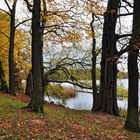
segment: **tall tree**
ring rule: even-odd
[[[115,33],[117,17],[118,9],[120,1],[121,0],[109,0],[106,12],[104,14],[104,25],[103,29],[102,46],[102,50],[101,67],[101,71],[100,88],[100,92],[99,94],[95,94],[97,95],[95,99],[96,101],[96,103],[94,105],[94,110],[97,111],[101,111],[110,114],[114,115],[118,115],[118,110],[116,92],[117,73],[117,60],[115,57],[116,52],[117,54],[116,44],[116,40]]]
[[[10,20],[10,30],[9,45],[9,59],[8,57],[9,63],[9,93],[15,95],[14,78],[15,80],[14,75],[14,47],[15,33],[16,29],[15,26],[15,22],[16,8],[17,0],[12,1],[12,2],[10,1],[12,4],[11,8],[8,0],[4,0],[5,3],[9,11],[8,12],[2,9],[0,9],[1,10],[7,14],[8,16],[9,14]]]
[[[14,79],[15,81],[14,74],[14,66],[15,68],[14,63],[14,47],[15,33],[15,20],[16,6],[17,0],[14,0],[13,4],[11,9],[9,9],[11,13],[10,16],[11,19],[10,24],[10,38],[9,53],[9,93],[15,95],[15,90]]]
[[[97,91],[96,76],[97,69],[96,66],[96,62],[97,56],[101,49],[97,48],[96,45],[96,40],[95,35],[96,37],[95,31],[95,27],[96,27],[100,26],[97,24],[100,24],[96,21],[100,21],[105,11],[105,7],[98,1],[99,2],[92,0],[88,0],[86,3],[86,5],[85,10],[90,13],[91,13],[92,17],[91,15],[91,21],[90,26],[91,30],[92,44],[92,49],[91,51],[92,57],[91,61],[92,59],[92,65],[91,72],[92,82],[93,98],[93,102],[92,109],[90,110],[94,111],[96,109],[94,109],[96,105],[98,100],[96,98],[98,94]],[[96,29],[98,30],[97,27]]]
[[[30,104],[29,102],[29,107],[34,111],[36,112],[43,113],[43,106],[44,98],[42,90],[43,90],[42,88],[43,70],[43,60],[42,51],[43,47],[42,38],[41,18],[41,0],[35,0],[33,1],[32,18],[32,71],[33,85],[33,89]]]
[[[9,93],[15,95],[16,95],[15,90],[15,61],[14,57],[15,49],[15,43],[16,33],[16,29],[22,24],[29,20],[30,19],[27,19],[17,24],[16,23],[16,9],[18,0],[4,0],[5,3],[7,7],[8,11],[4,10],[5,9],[0,9],[2,11],[7,14],[10,18],[10,31],[9,35],[10,33],[9,38],[9,59],[8,57],[9,65]]]
[[[14,66],[15,68],[14,63],[14,48],[15,32],[16,28],[15,27],[15,22],[16,8],[17,0],[15,0],[12,2],[12,6],[11,8],[7,0],[4,0],[6,5],[7,5],[7,7],[9,11],[9,12],[10,13],[6,12],[10,17],[10,36],[9,51],[9,93],[15,95],[15,91],[14,78],[15,80],[14,75]]]
[[[93,96],[93,105],[91,110],[93,111],[94,109],[94,107],[96,103],[94,102],[96,102],[95,97],[96,99],[97,89],[96,85],[97,87],[96,82],[96,41],[95,37],[94,24],[93,26],[94,23],[95,15],[93,12],[92,14],[91,28],[92,34],[92,68],[91,72],[92,76],[92,82]]]
[[[31,49],[27,43],[27,35],[20,29],[16,29],[15,35],[14,48],[14,65],[15,69],[14,73],[15,79],[14,86],[16,87],[16,81],[20,81],[17,85],[20,86],[21,86],[21,81],[22,79],[23,81],[26,76],[26,71],[28,71],[30,67],[30,53],[29,53]],[[1,41],[0,48],[1,50],[0,55],[0,59],[2,64],[3,72],[4,70],[5,79],[8,79],[9,68],[8,61],[9,52],[10,34],[10,17],[4,12],[0,12],[0,43]],[[21,77],[20,80],[19,80],[19,76]],[[17,73],[16,71],[17,69]],[[16,78],[17,76],[18,78]]]
[[[133,18],[133,22],[132,37],[130,41],[130,46],[128,54],[128,76],[129,80],[128,93],[128,104],[127,117],[124,128],[131,131],[136,132],[140,131],[139,126],[138,120],[139,122],[138,115],[138,74],[139,76],[138,69],[138,65],[137,60],[138,62],[138,57],[140,46],[140,12],[140,1],[138,0],[134,0],[134,7]]]

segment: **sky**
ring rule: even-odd
[[[26,17],[28,17],[26,16],[30,14],[29,13],[26,7],[27,6],[23,6],[23,2],[20,1],[22,0],[18,0],[17,3],[16,13],[16,17],[21,20]],[[0,8],[5,10],[8,11],[8,9],[4,1],[5,0],[0,0],[1,1],[0,6]],[[10,4],[10,6],[11,6],[11,5]]]
[[[26,18],[28,17],[26,16],[31,16],[26,8],[25,7],[27,6],[22,6],[24,5],[20,3],[22,2],[19,0],[17,4],[17,6],[16,17],[19,18],[17,19],[21,21],[25,19]],[[123,19],[121,19],[122,29],[121,27],[121,32],[119,33],[124,34],[126,30],[130,32],[131,32],[131,26],[132,20],[132,16],[130,17],[131,16],[127,17],[123,17]],[[1,1],[0,8],[3,9],[8,10],[6,5],[4,1],[5,0],[0,0]],[[122,11],[126,12],[125,11],[124,8]],[[128,29],[126,28],[124,27],[128,27]],[[126,63],[124,66],[126,67]],[[24,9],[22,8],[24,7]]]

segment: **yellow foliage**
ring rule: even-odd
[[[105,7],[95,2],[94,4],[90,3],[88,3],[85,7],[85,11],[87,12],[94,13],[96,15],[103,15],[105,11]]]
[[[26,37],[23,31],[19,29],[16,31],[15,38],[15,45],[14,58],[16,65],[17,68],[20,68],[20,70],[27,71],[31,67],[29,62],[26,60],[29,60],[30,62],[31,56],[31,49],[29,45],[28,45],[26,41]],[[2,62],[4,69],[6,77],[8,76],[8,61],[9,45],[9,39],[10,27],[10,23],[9,18],[6,14],[2,13],[0,13],[0,51],[0,59]]]
[[[15,46],[14,59],[16,64],[16,68],[17,68],[22,71],[24,72],[21,72],[25,74],[21,74],[25,76],[21,78],[25,79],[27,75],[29,70],[31,67],[31,47],[27,44],[26,39],[26,37],[23,31],[22,30],[18,30],[16,31],[15,42]]]
[[[69,32],[68,35],[65,36],[64,39],[65,42],[80,42],[81,40],[81,35],[77,32]]]

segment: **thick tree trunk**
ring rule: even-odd
[[[102,111],[106,113],[114,115],[118,115],[118,110],[117,101],[116,90],[117,74],[117,66],[116,61],[110,60],[106,61],[106,64],[107,62],[106,67],[107,67],[105,73],[106,71],[105,76],[106,74],[104,81],[105,79],[104,83],[105,81],[105,89],[103,89],[103,95],[102,100],[103,98],[102,107]]]
[[[42,47],[43,47],[42,40],[42,36],[41,21],[41,1],[39,0],[34,0],[33,5],[32,25],[32,70],[33,86],[33,90],[31,98],[31,102],[29,103],[29,107],[32,108],[33,111],[43,113],[43,108],[44,98],[42,90],[43,90],[42,88],[43,70],[43,64]]]
[[[116,44],[115,29],[116,27],[117,15],[119,3],[121,1],[117,0],[109,0],[107,10],[104,15],[104,26],[103,30],[102,47],[101,69],[100,90],[100,93],[98,94],[97,95],[95,99],[96,99],[95,107],[94,109],[95,111],[99,111],[114,115],[118,115],[118,110],[116,92],[117,73],[117,58],[115,58],[115,54],[117,53]]]
[[[138,118],[138,71],[137,58],[138,50],[134,50],[132,53],[130,50],[128,57],[128,74],[129,82],[128,99],[128,107],[127,118],[125,124],[124,128],[125,127],[128,130],[136,132],[139,131]]]
[[[138,0],[134,0],[134,8],[133,23],[132,38],[130,42],[130,49],[128,55],[128,74],[129,82],[128,99],[128,104],[127,117],[124,128],[131,131],[136,132],[140,131],[139,127],[138,118],[138,65],[137,60],[138,62],[138,55],[140,47],[140,14],[140,1]]]
[[[15,88],[14,79],[15,81],[14,74],[14,67],[15,69],[14,60],[14,47],[15,33],[15,19],[16,5],[16,1],[15,1],[12,7],[11,13],[11,17],[9,18],[11,18],[10,25],[10,38],[9,53],[9,93],[13,95],[15,95]]]
[[[3,69],[1,59],[0,62],[0,91],[7,93],[8,93],[8,87],[5,79],[4,70]]]

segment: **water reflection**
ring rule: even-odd
[[[76,96],[77,97],[66,99],[68,100],[59,99],[55,97],[50,97],[50,101],[49,99],[46,95],[45,98],[45,100],[49,102],[52,101],[55,103],[53,104],[59,104],[64,105],[64,106],[72,109],[81,110],[91,110],[93,102],[93,97],[91,93],[88,93],[78,92]],[[121,108],[126,109],[127,107],[127,100],[118,100],[118,106]]]
[[[90,110],[92,107],[93,100],[91,99],[93,98],[92,94],[88,93],[78,92],[75,97],[71,98],[70,98],[66,100],[59,99],[55,97],[50,97],[50,100],[49,99],[46,95],[45,98],[45,100],[50,102],[51,101],[55,102],[53,103],[55,104],[59,104],[64,105],[64,106],[72,109],[83,110]]]

